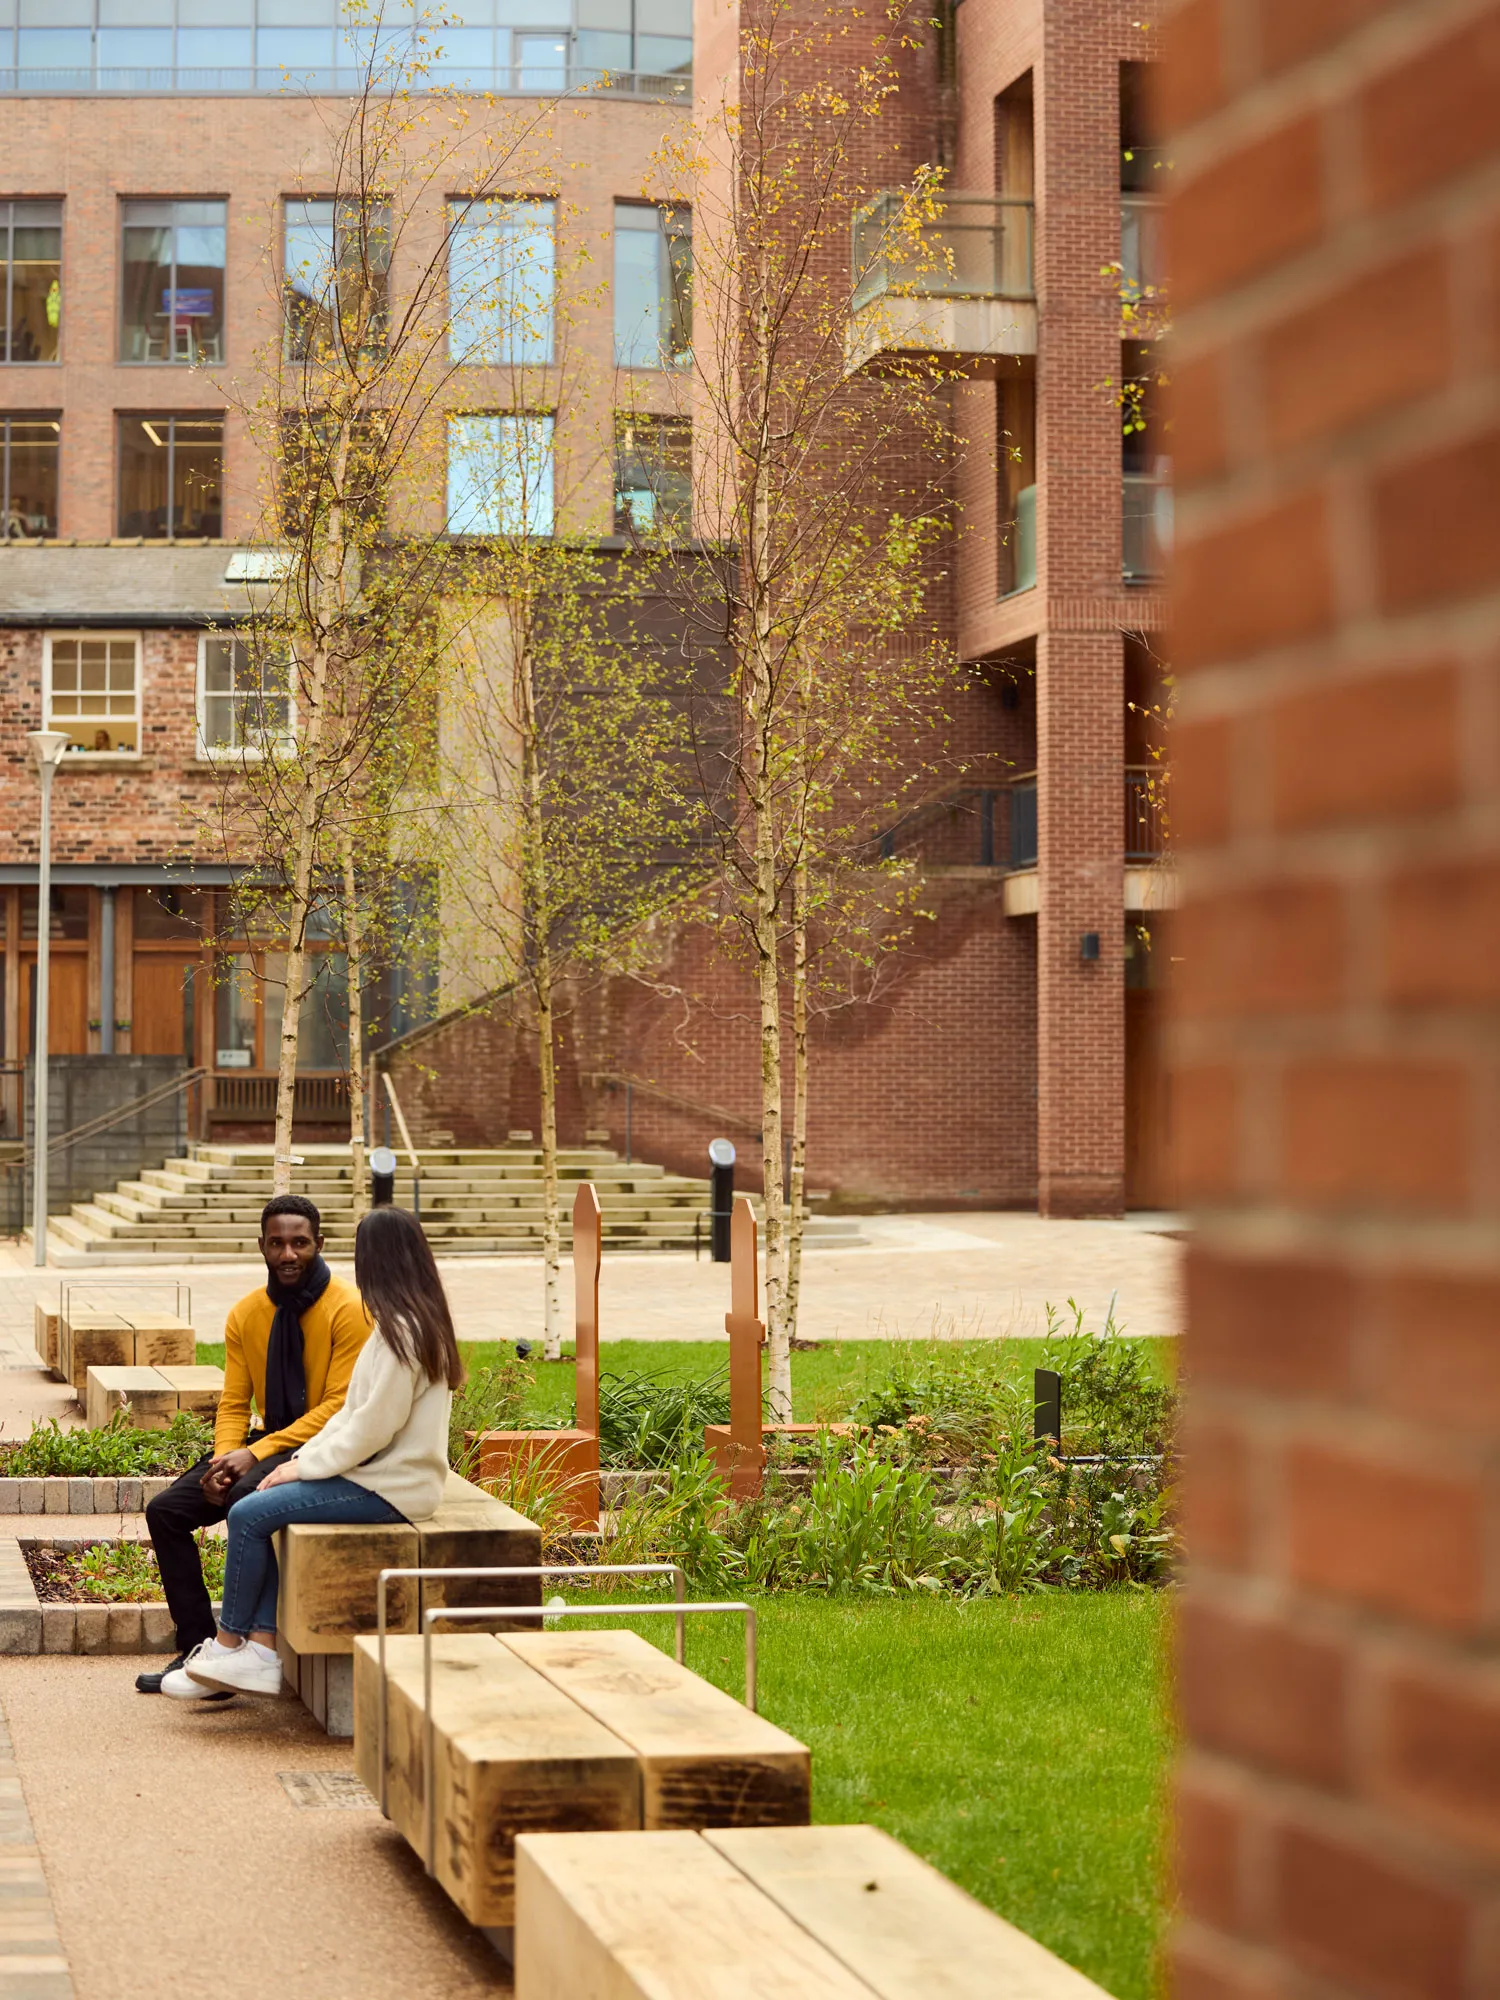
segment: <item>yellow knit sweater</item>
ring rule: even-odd
[[[260,1435],[250,1447],[256,1459],[296,1448],[313,1437],[342,1406],[355,1362],[372,1328],[357,1289],[333,1277],[318,1302],[300,1317],[308,1401],[305,1414],[280,1432]],[[218,1455],[246,1445],[252,1399],[264,1419],[267,1348],[276,1309],[263,1286],[239,1301],[227,1316],[225,1332],[225,1386],[216,1417],[214,1447]]]

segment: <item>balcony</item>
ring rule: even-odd
[[[288,73],[280,67],[142,67],[122,68],[0,68],[0,95],[216,95],[280,93],[288,87]],[[687,103],[692,97],[692,75],[681,71],[664,74],[571,67],[550,70],[531,65],[499,65],[460,70],[434,65],[428,79],[431,90],[450,89],[463,93],[556,96],[572,93],[622,96]],[[312,65],[291,72],[291,88],[336,95],[358,94],[364,74],[353,67]],[[9,30],[0,29],[0,45],[8,46]]]
[[[886,190],[853,217],[851,266],[854,277],[851,321],[846,338],[846,368],[849,373],[935,360],[954,372],[976,377],[996,373],[1002,356],[1036,353],[1036,314],[1032,248],[1033,206],[1029,200],[948,192],[928,202],[901,190]]]
[[[1161,201],[1155,196],[1127,193],[1121,197],[1121,296],[1123,305],[1139,308],[1161,297],[1165,291],[1165,270]]]
[[[1163,468],[1153,472],[1128,472],[1123,475],[1122,523],[1122,573],[1126,584],[1147,584],[1164,578],[1172,542],[1173,502],[1170,470]]]
[[[1176,878],[1174,870],[1161,866],[1167,854],[1164,807],[1165,765],[1126,766],[1123,787],[1122,857],[1124,862],[1123,907],[1128,911],[1162,910],[1176,906]],[[1040,905],[1039,851],[1036,772],[1017,775],[1008,786],[1007,849],[1004,907],[1007,916],[1036,915]]]

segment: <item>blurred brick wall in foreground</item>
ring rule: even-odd
[[[1495,2000],[1500,1994],[1500,7],[1435,0],[1190,0],[1168,20],[1163,107],[1176,161],[1169,232],[1176,309],[1175,422],[1181,497],[1173,660],[1181,676],[1174,813],[1186,870],[1173,1052],[1183,1185],[1200,1221],[1191,1261],[1186,1512],[1190,1565],[1180,1628],[1178,2000]]]

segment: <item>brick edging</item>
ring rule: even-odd
[[[58,1549],[74,1553],[90,1545],[85,1538],[15,1538],[0,1536],[0,1656],[50,1654],[112,1655],[171,1654],[176,1651],[175,1629],[166,1604],[76,1604],[39,1601],[24,1554],[28,1548]]]
[[[30,1478],[0,1477],[0,1514],[45,1515],[133,1514],[141,1512],[147,1502],[174,1484],[176,1475],[131,1478],[94,1476]]]

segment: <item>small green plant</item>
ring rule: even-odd
[[[602,1463],[609,1466],[631,1466],[645,1469],[665,1467],[702,1451],[705,1426],[729,1422],[728,1376],[722,1372],[703,1380],[681,1380],[650,1373],[600,1375],[599,1430]]]
[[[490,1366],[473,1370],[454,1394],[451,1408],[448,1455],[450,1466],[463,1477],[472,1479],[478,1470],[479,1454],[478,1438],[484,1431],[522,1428],[525,1399],[534,1382],[534,1374],[517,1358],[505,1357]]]
[[[60,1557],[53,1555],[47,1565],[51,1583],[71,1588],[76,1600],[112,1603],[162,1603],[163,1590],[153,1550],[146,1542],[98,1542],[80,1551]],[[226,1551],[225,1540],[200,1530],[197,1539],[205,1581],[212,1597],[222,1596]]]
[[[97,1429],[62,1429],[55,1419],[34,1425],[29,1435],[4,1454],[2,1471],[9,1477],[142,1477],[181,1473],[213,1450],[213,1427],[196,1414],[180,1411],[162,1431],[133,1429],[125,1412],[117,1412],[108,1425]]]

